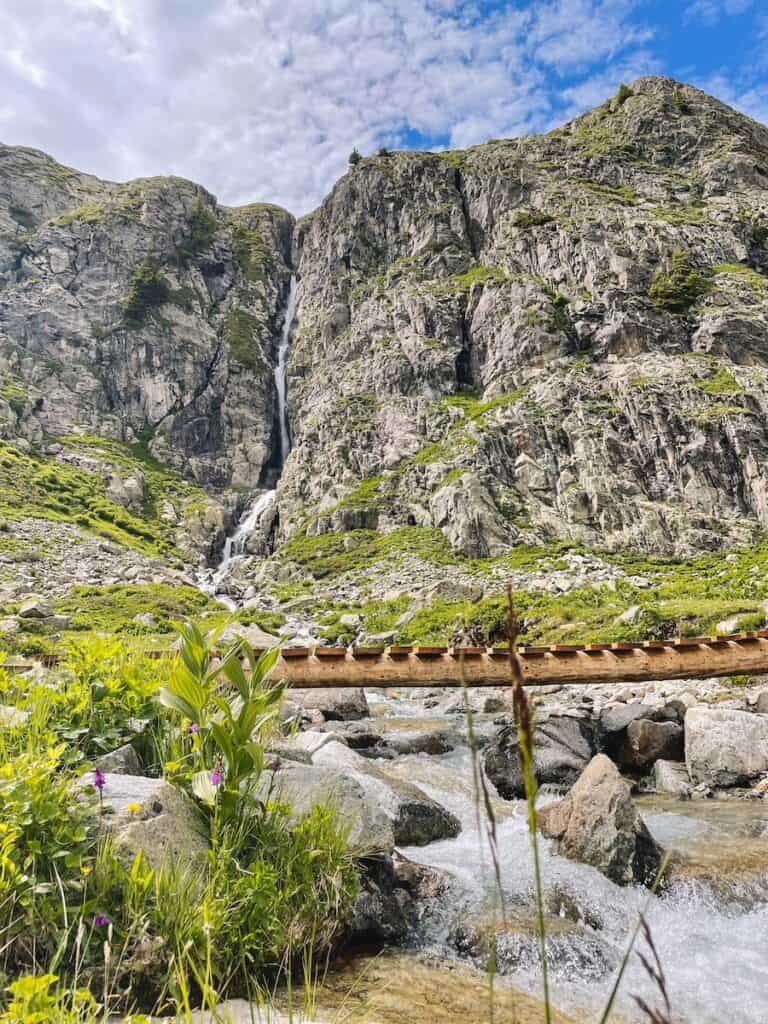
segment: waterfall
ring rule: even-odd
[[[284,465],[290,451],[290,438],[287,405],[287,360],[290,343],[290,338],[296,310],[296,277],[292,274],[290,282],[285,314],[278,351],[278,358],[274,373],[277,397],[277,407],[280,436],[280,468]]]
[[[236,605],[228,596],[219,594],[219,590],[233,562],[245,557],[247,541],[259,526],[262,518],[276,500],[276,490],[272,489],[257,495],[248,511],[238,524],[235,530],[225,541],[220,562],[213,571],[209,570],[198,575],[200,589],[211,596],[215,596],[233,610]],[[280,450],[279,469],[281,470],[290,451],[290,437],[287,406],[287,362],[291,335],[296,309],[296,276],[291,275],[274,374],[277,403],[277,416],[280,438]]]

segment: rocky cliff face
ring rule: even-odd
[[[388,155],[365,160],[344,178],[318,211],[296,225],[300,280],[299,324],[290,364],[295,448],[281,486],[283,536],[303,527],[316,533],[363,526],[381,530],[408,523],[436,527],[466,556],[498,555],[517,542],[559,537],[614,548],[631,546],[648,552],[685,554],[744,539],[766,520],[766,360],[768,345],[768,131],[701,93],[668,80],[644,79],[584,117],[544,137],[490,143],[461,153]]]
[[[204,189],[179,179],[146,179],[119,186],[72,172],[33,150],[2,148],[0,152],[0,369],[5,383],[4,436],[17,436],[34,443],[73,433],[95,434],[127,442],[143,439],[154,456],[209,489],[231,487],[249,491],[257,487],[274,448],[275,417],[272,366],[288,281],[293,217],[275,206],[222,209]]]
[[[277,499],[250,548],[274,559],[238,563],[234,587],[273,577],[300,581],[318,556],[340,556],[339,567],[371,566],[379,555],[494,559],[525,545],[570,541],[594,548],[684,556],[750,541],[768,522],[768,130],[691,87],[653,77],[640,80],[585,116],[545,136],[493,142],[458,153],[384,153],[353,166],[317,211],[297,222],[274,206],[223,209],[203,188],[174,178],[115,185],[78,174],[33,151],[0,148],[0,421],[4,438],[45,451],[57,437],[92,433],[136,446],[232,508],[243,508],[243,496],[279,478]],[[288,408],[293,445],[285,467],[280,466],[273,373],[291,271],[298,276],[298,304],[288,365]],[[227,512],[198,520],[197,548],[220,544]]]

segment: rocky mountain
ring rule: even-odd
[[[272,205],[225,209],[202,187],[177,179],[146,179],[119,185],[76,173],[35,151],[0,147],[0,429],[3,440],[1,511],[11,525],[29,519],[101,535],[179,571],[219,556],[226,534],[261,490],[277,489],[219,586],[263,608],[311,607],[313,599],[341,608],[383,600],[388,614],[361,620],[369,635],[410,613],[406,597],[432,589],[419,606],[492,594],[511,573],[520,590],[561,593],[598,585],[617,593],[611,616],[660,584],[648,557],[685,560],[676,580],[694,566],[736,566],[721,587],[735,608],[708,609],[707,616],[756,609],[763,597],[762,531],[768,521],[768,129],[693,88],[663,78],[643,78],[589,113],[546,135],[491,142],[457,153],[382,152],[353,165],[318,210],[299,220]],[[292,275],[298,281],[287,366],[287,411],[292,446],[283,466],[275,373]],[[760,586],[741,586],[755,564]],[[735,548],[729,564],[716,553]]]

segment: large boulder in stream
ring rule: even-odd
[[[288,701],[302,710],[309,712],[318,712],[324,721],[352,721],[369,717],[369,709],[364,689],[360,688],[313,688],[309,689],[291,688],[288,692]]]
[[[746,784],[768,772],[768,717],[740,710],[694,707],[687,711],[685,719],[685,761],[693,784],[704,784],[714,787],[726,787]]]
[[[629,787],[609,758],[603,754],[595,756],[564,799],[539,812],[539,825],[544,836],[554,840],[556,853],[595,867],[617,884],[623,885],[635,883],[652,884],[660,869],[664,851],[651,835],[633,803]]]
[[[651,771],[656,760],[681,760],[683,756],[683,729],[672,707],[661,709],[641,704],[619,704],[604,709],[601,713],[598,724],[598,735],[599,747],[620,767],[629,771],[643,773]]]
[[[387,854],[392,852],[395,846],[422,846],[439,839],[452,838],[460,832],[461,824],[455,816],[416,786],[386,773],[340,742],[333,740],[312,749],[310,765],[287,761],[279,770],[264,773],[260,782],[260,796],[283,800],[289,804],[297,817],[305,816],[317,803],[328,803],[335,807],[340,819],[350,827],[350,846],[357,855]]]
[[[589,762],[596,750],[593,726],[585,719],[568,715],[554,715],[536,719],[534,735],[534,761],[538,784],[571,785]],[[485,772],[501,796],[507,799],[521,798],[525,795],[523,778],[520,764],[517,732],[514,724],[502,728],[486,749],[484,760]]]

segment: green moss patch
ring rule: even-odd
[[[132,274],[123,307],[126,325],[134,328],[142,326],[150,314],[169,301],[171,292],[169,284],[154,261],[146,260]]]
[[[693,304],[711,289],[711,281],[697,269],[689,254],[681,250],[676,250],[672,256],[669,270],[657,272],[647,295],[656,309],[680,315],[687,313]]]
[[[696,202],[691,204],[678,204],[658,207],[653,211],[655,218],[675,226],[702,226],[705,220],[706,204],[702,202]]]
[[[743,389],[729,372],[723,367],[719,367],[707,380],[703,381],[697,382],[698,389],[711,396],[730,396],[743,394]]]
[[[628,186],[624,186],[616,187],[597,182],[584,179],[576,181],[580,186],[594,195],[609,202],[615,203],[625,206],[635,206],[638,202],[638,196],[634,189]]]
[[[768,279],[757,272],[747,265],[738,263],[725,263],[713,267],[713,274],[717,276],[737,277],[743,280],[750,285],[753,290],[759,293],[764,292],[768,289]]]
[[[221,613],[221,605],[194,588],[182,585],[150,584],[144,585],[116,585],[104,587],[79,586],[74,588],[66,598],[55,603],[56,612],[71,617],[73,629],[77,631],[138,634],[147,632],[146,627],[138,626],[133,620],[138,614],[151,614],[157,621],[151,632],[162,633],[174,633],[173,623],[208,613]]]
[[[316,579],[330,578],[349,571],[367,568],[378,562],[409,555],[424,559],[432,564],[455,564],[461,560],[440,531],[436,529],[413,527],[404,527],[386,535],[366,530],[351,531],[341,534],[325,534],[318,536],[297,535],[281,548],[282,560],[300,564]]]
[[[491,284],[501,284],[507,281],[507,277],[500,268],[479,265],[463,273],[454,275],[446,279],[436,282],[432,289],[435,294],[458,296],[464,296],[469,294],[473,287]]]
[[[228,312],[225,320],[224,333],[224,338],[229,354],[242,365],[254,370],[262,370],[266,368],[259,339],[259,322],[249,313],[241,309],[233,309]]]
[[[144,475],[147,499],[140,514],[131,512],[106,498],[104,483],[101,476],[36,455],[24,454],[5,442],[0,442],[0,516],[10,520],[31,517],[70,523],[96,535],[153,556],[180,557],[173,545],[170,528],[158,518],[158,506],[164,497],[191,499],[203,494],[148,457],[140,457],[141,445],[129,446],[99,438],[62,438],[62,442],[72,448],[89,451],[127,470],[139,468]]]

